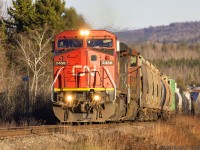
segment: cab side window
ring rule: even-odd
[[[137,60],[136,56],[131,56],[130,61],[130,66],[132,67],[137,66]]]

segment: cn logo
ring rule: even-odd
[[[81,69],[82,67],[82,73],[77,74],[77,76],[85,76],[86,72],[90,73],[91,76],[95,76],[96,67],[95,65],[92,71],[86,64],[83,68],[82,66],[83,65],[76,65],[72,67],[72,72],[73,76],[76,76],[76,71],[74,70],[79,69]]]

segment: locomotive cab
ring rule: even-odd
[[[83,121],[100,122],[108,120],[110,116],[112,116],[114,112],[114,107],[113,103],[116,98],[117,88],[116,83],[117,77],[117,72],[116,53],[117,49],[116,47],[117,43],[116,36],[108,31],[102,30],[80,31],[73,30],[75,31],[66,31],[62,32],[55,36],[55,39],[53,47],[54,49],[54,80],[52,86],[52,100],[55,114],[58,119],[63,122],[72,122]]]

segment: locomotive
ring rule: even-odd
[[[128,120],[132,121],[137,119],[143,121],[152,120],[156,120],[161,116],[168,116],[175,111],[175,81],[169,77],[164,75],[152,64],[140,55],[138,51],[132,49],[125,44],[119,41],[114,34],[105,30],[84,30],[80,31],[76,30],[71,30],[67,31],[64,31],[56,35],[53,43],[54,61],[54,80],[52,86],[52,93],[51,98],[53,105],[53,109],[56,116],[61,122],[96,122],[117,121]]]

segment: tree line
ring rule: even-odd
[[[133,49],[138,49],[141,54],[141,55],[151,62],[163,73],[170,76],[171,78],[175,79],[178,83],[178,87],[179,87],[184,90],[185,90],[186,85],[189,85],[194,86],[192,85],[200,86],[200,75],[199,77],[200,71],[200,44],[198,43],[188,43],[181,41],[183,42],[178,43],[162,42],[161,43],[157,42],[133,43],[129,44],[131,45]]]
[[[86,21],[82,15],[78,14],[74,8],[68,8],[66,3],[62,0],[38,0],[34,1],[30,0],[12,0],[12,5],[5,10],[6,4],[1,1],[0,4],[0,121],[10,121],[14,118],[16,121],[23,120],[20,118],[30,118],[30,116],[40,116],[38,117],[44,116],[44,110],[48,116],[48,112],[47,109],[42,109],[49,105],[50,86],[52,82],[53,66],[52,61],[53,54],[51,52],[51,43],[55,34],[61,31],[71,29],[90,28],[90,25]],[[39,115],[42,111],[43,115]]]
[[[154,63],[157,67],[161,68],[160,67],[164,66],[169,68],[174,66],[177,67],[183,67],[185,66],[191,68],[199,67],[200,65],[200,58],[192,59],[193,58],[186,59],[184,58],[178,59],[171,58],[168,60],[159,59],[153,60],[153,65]]]

